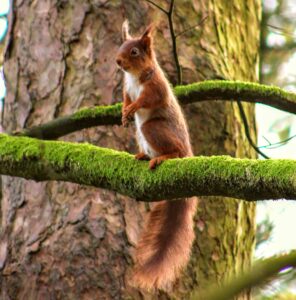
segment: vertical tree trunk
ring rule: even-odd
[[[2,185],[0,258],[1,282],[1,299],[140,299],[142,293],[130,287],[128,283],[128,273],[132,264],[131,254],[139,236],[148,207],[142,204],[112,192],[67,183],[55,182],[40,183],[4,176]],[[4,128],[9,132],[48,121],[56,117],[71,113],[84,106],[109,104],[119,101],[122,75],[115,66],[114,60],[117,49],[121,42],[121,25],[126,16],[130,21],[132,29],[144,29],[144,25],[154,21],[156,29],[156,47],[160,63],[167,72],[172,82],[176,82],[176,74],[167,19],[161,11],[144,1],[125,0],[121,1],[64,1],[60,0],[26,1],[14,1],[10,19],[10,28],[6,43],[5,72],[8,93],[5,101]],[[178,37],[177,45],[185,83],[214,78],[239,79],[254,81],[257,77],[260,10],[260,0],[239,0],[235,2],[220,0],[199,0],[195,1],[176,1],[173,21],[177,33],[198,23],[202,16],[209,15],[204,25]],[[171,293],[159,295],[159,299],[174,297],[187,300],[191,290],[205,287],[209,283],[220,282],[250,265],[254,241],[254,206],[241,201],[214,197],[201,201],[196,218],[196,240],[190,265]],[[254,157],[245,136],[236,103],[217,102],[188,105],[185,110],[196,155],[228,154],[240,157]],[[135,152],[134,129],[127,130],[119,126],[88,129],[66,136],[64,140],[93,143],[102,146]],[[250,127],[254,129],[254,113],[252,105],[245,105]],[[168,1],[157,1],[165,8]],[[247,293],[239,299],[250,299]],[[151,299],[148,293],[144,298]]]

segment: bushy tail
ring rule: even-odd
[[[190,257],[191,247],[194,239],[193,218],[195,212],[197,200],[194,196],[192,198],[173,201],[164,201],[157,204],[151,211],[146,228],[138,244],[136,251],[136,264],[133,276],[133,283],[135,286],[149,290],[158,289],[166,289],[175,279],[183,267],[185,267]]]

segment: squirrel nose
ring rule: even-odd
[[[118,59],[117,57],[116,62],[120,67],[122,63],[122,61],[119,57]]]

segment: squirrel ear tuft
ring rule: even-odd
[[[146,29],[142,36],[143,39],[146,35],[147,36],[152,37],[152,35],[154,28],[153,24],[150,24]]]
[[[127,19],[123,22],[122,27],[122,37],[123,41],[125,41],[129,39],[131,39],[131,37],[129,33],[129,23]]]
[[[141,42],[145,49],[147,50],[151,50],[152,42],[152,35],[154,28],[154,27],[151,23],[146,29],[141,38]]]

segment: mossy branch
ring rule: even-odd
[[[22,177],[38,181],[51,180],[66,181],[108,189],[139,200],[148,201],[156,201],[164,199],[175,199],[181,197],[187,197],[195,195],[216,195],[250,200],[271,199],[296,199],[296,160],[274,159],[267,160],[237,159],[226,156],[198,157],[169,160],[165,162],[154,171],[149,170],[147,162],[139,162],[130,154],[87,144],[70,143],[57,141],[45,141],[24,137],[16,137],[0,134],[0,174]]]
[[[192,294],[191,300],[225,300],[234,299],[235,296],[244,291],[254,287],[263,285],[268,282],[270,278],[277,275],[281,271],[288,268],[292,267],[296,268],[296,251],[292,251],[291,253],[266,259],[258,263],[248,272],[238,276],[238,277],[233,279],[227,284],[223,286],[218,288],[212,287],[206,292],[201,295],[196,293]]]
[[[53,140],[68,134],[85,128],[89,128],[94,126],[107,125],[121,125],[121,110],[122,104],[118,103],[113,105],[107,106],[99,106],[91,108],[84,108],[73,114],[68,116],[57,118],[47,123],[20,131],[21,132],[14,132],[15,135],[21,136],[25,136],[34,137],[40,139]]]
[[[278,87],[248,82],[215,80],[213,81],[205,81],[183,86],[177,86],[175,89],[175,93],[178,98],[180,98],[182,103],[185,104],[199,101],[214,100],[219,100],[230,101],[234,100],[255,103],[261,103],[285,111],[296,114],[296,94],[291,92],[286,91]]]
[[[245,82],[233,81],[220,81],[205,81],[184,86],[177,86],[174,90],[181,104],[185,104],[209,100],[225,100],[230,101],[234,100],[241,101],[262,103],[292,113],[296,114],[296,94],[285,91],[277,87]],[[44,139],[55,139],[78,130],[95,126],[104,125],[121,125],[121,103],[110,106],[101,106],[93,108],[85,108],[71,115],[58,118],[45,124],[30,128],[16,134]]]

